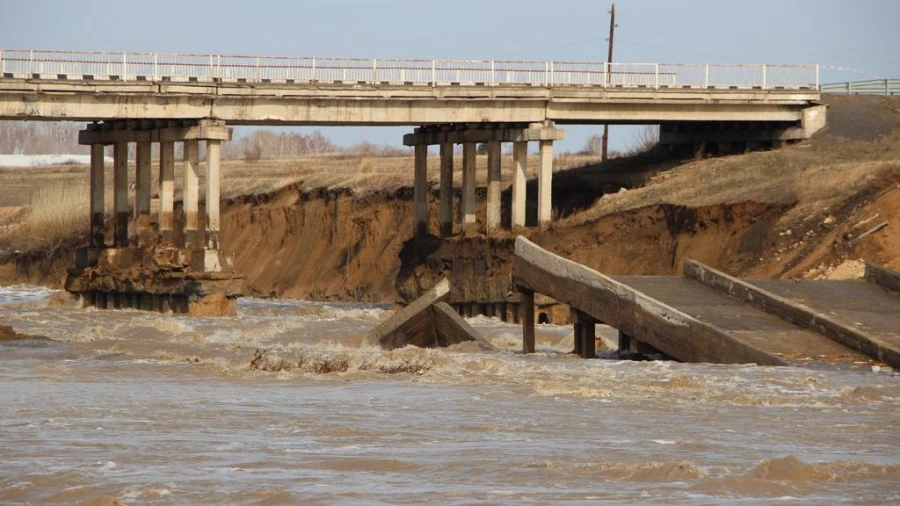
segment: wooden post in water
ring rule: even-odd
[[[523,353],[527,354],[535,352],[535,321],[534,298],[534,292],[524,288],[519,288],[521,296],[521,305],[523,312],[523,317],[522,321],[523,327]]]

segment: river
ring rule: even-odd
[[[900,495],[900,377],[890,372],[833,372],[792,368],[578,359],[564,353],[571,348],[571,328],[539,325],[537,355],[521,356],[521,327],[482,317],[471,319],[472,325],[502,351],[492,353],[468,344],[440,350],[404,349],[386,352],[365,343],[365,333],[391,313],[376,306],[242,299],[236,318],[203,319],[125,310],[78,309],[50,290],[27,286],[0,288],[0,323],[23,333],[51,339],[0,342],[0,504],[19,504],[510,504],[899,504]]]

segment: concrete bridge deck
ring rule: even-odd
[[[587,357],[594,357],[594,324],[600,322],[620,330],[620,346],[629,343],[632,349],[648,347],[685,362],[756,363],[762,365],[783,365],[865,370],[879,362],[900,368],[900,345],[897,323],[900,312],[900,296],[888,286],[898,278],[896,274],[871,266],[881,276],[867,276],[868,281],[835,281],[815,282],[738,280],[696,262],[687,262],[684,276],[607,276],[544,250],[520,236],[516,241],[513,280],[523,297],[523,348],[526,353],[534,351],[534,318],[532,301],[536,291],[571,306],[576,317],[576,351]],[[783,295],[769,292],[760,287],[766,287]]]
[[[661,124],[685,122],[748,122],[797,128],[778,137],[782,140],[804,138],[824,124],[823,106],[816,106],[820,97],[817,65],[685,64],[472,60],[422,60],[279,57],[147,53],[105,53],[0,49],[0,119],[100,121],[127,119],[215,119],[235,125],[438,125],[466,123],[543,123],[576,124],[609,123]]]

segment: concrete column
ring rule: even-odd
[[[160,153],[159,200],[159,220],[160,239],[164,242],[170,242],[174,240],[174,170],[175,146],[173,141],[165,141],[160,143]]]
[[[572,353],[579,356],[583,356],[583,341],[582,343],[583,325],[581,319],[577,318],[574,324],[574,337],[573,339],[574,343],[574,347]]]
[[[198,206],[199,202],[199,140],[185,140],[184,145],[184,169],[182,190],[183,194],[184,228],[184,248],[197,247],[200,243],[198,236],[199,224]]]
[[[513,147],[514,167],[513,184],[512,188],[511,227],[514,230],[520,227],[524,227],[526,223],[526,211],[527,165],[527,142],[515,142]]]
[[[151,229],[150,216],[151,186],[151,143],[148,141],[142,141],[137,143],[136,150],[136,188],[135,207],[136,229],[137,242],[141,245],[146,245],[151,239],[152,233]]]
[[[578,320],[581,324],[581,330],[580,335],[576,333],[576,340],[580,339],[581,342],[580,347],[581,351],[580,356],[583,358],[596,358],[596,321],[590,316],[578,310],[577,315]]]
[[[90,204],[90,245],[101,247],[105,245],[105,182],[104,147],[101,143],[91,145]]]
[[[442,143],[440,148],[440,232],[442,237],[448,237],[453,235],[453,219],[452,215],[453,207],[453,151],[454,145],[451,143]]]
[[[522,321],[523,327],[523,354],[534,353],[535,349],[535,322],[534,299],[534,292],[520,287],[521,300],[521,304],[523,315]]]
[[[486,232],[489,236],[494,230],[500,229],[501,215],[501,193],[500,189],[501,171],[501,143],[498,141],[491,141],[487,143],[488,151],[488,169],[487,192],[486,228]]]
[[[427,166],[428,146],[424,144],[415,145],[414,198],[414,236],[424,236],[428,234],[428,206],[427,197],[428,191]]]
[[[220,148],[221,140],[207,140],[207,150],[206,154],[207,162],[206,186],[205,190],[207,223],[206,224],[206,247],[210,249],[219,249],[220,213],[220,185],[221,177]]]
[[[618,333],[618,352],[629,352],[631,348],[632,339],[630,335],[620,330]]]
[[[553,141],[543,139],[540,143],[540,169],[538,185],[538,223],[540,228],[544,228],[551,222],[552,216],[552,195],[551,191],[552,181],[552,172],[553,156],[552,145]]]
[[[476,190],[476,143],[465,143],[463,146],[463,180],[461,214],[461,219],[464,235],[470,236],[477,234],[476,208],[475,204]]]
[[[131,213],[128,196],[129,183],[128,180],[128,142],[119,142],[114,145],[114,169],[113,173],[114,185],[114,244],[118,247],[123,247],[128,246],[128,224]]]

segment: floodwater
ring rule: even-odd
[[[365,333],[390,313],[376,307],[285,301],[242,300],[235,318],[199,319],[126,310],[102,311],[52,303],[51,291],[24,286],[0,288],[0,322],[21,332],[53,339],[0,342],[0,504],[110,504],[114,498],[123,504],[557,504],[900,504],[900,378],[890,372],[827,372],[790,368],[575,359],[564,352],[571,348],[571,328],[540,326],[537,355],[521,356],[519,327],[478,317],[471,323],[503,351],[489,352],[467,344],[444,350],[403,349],[388,353],[363,343]]]

